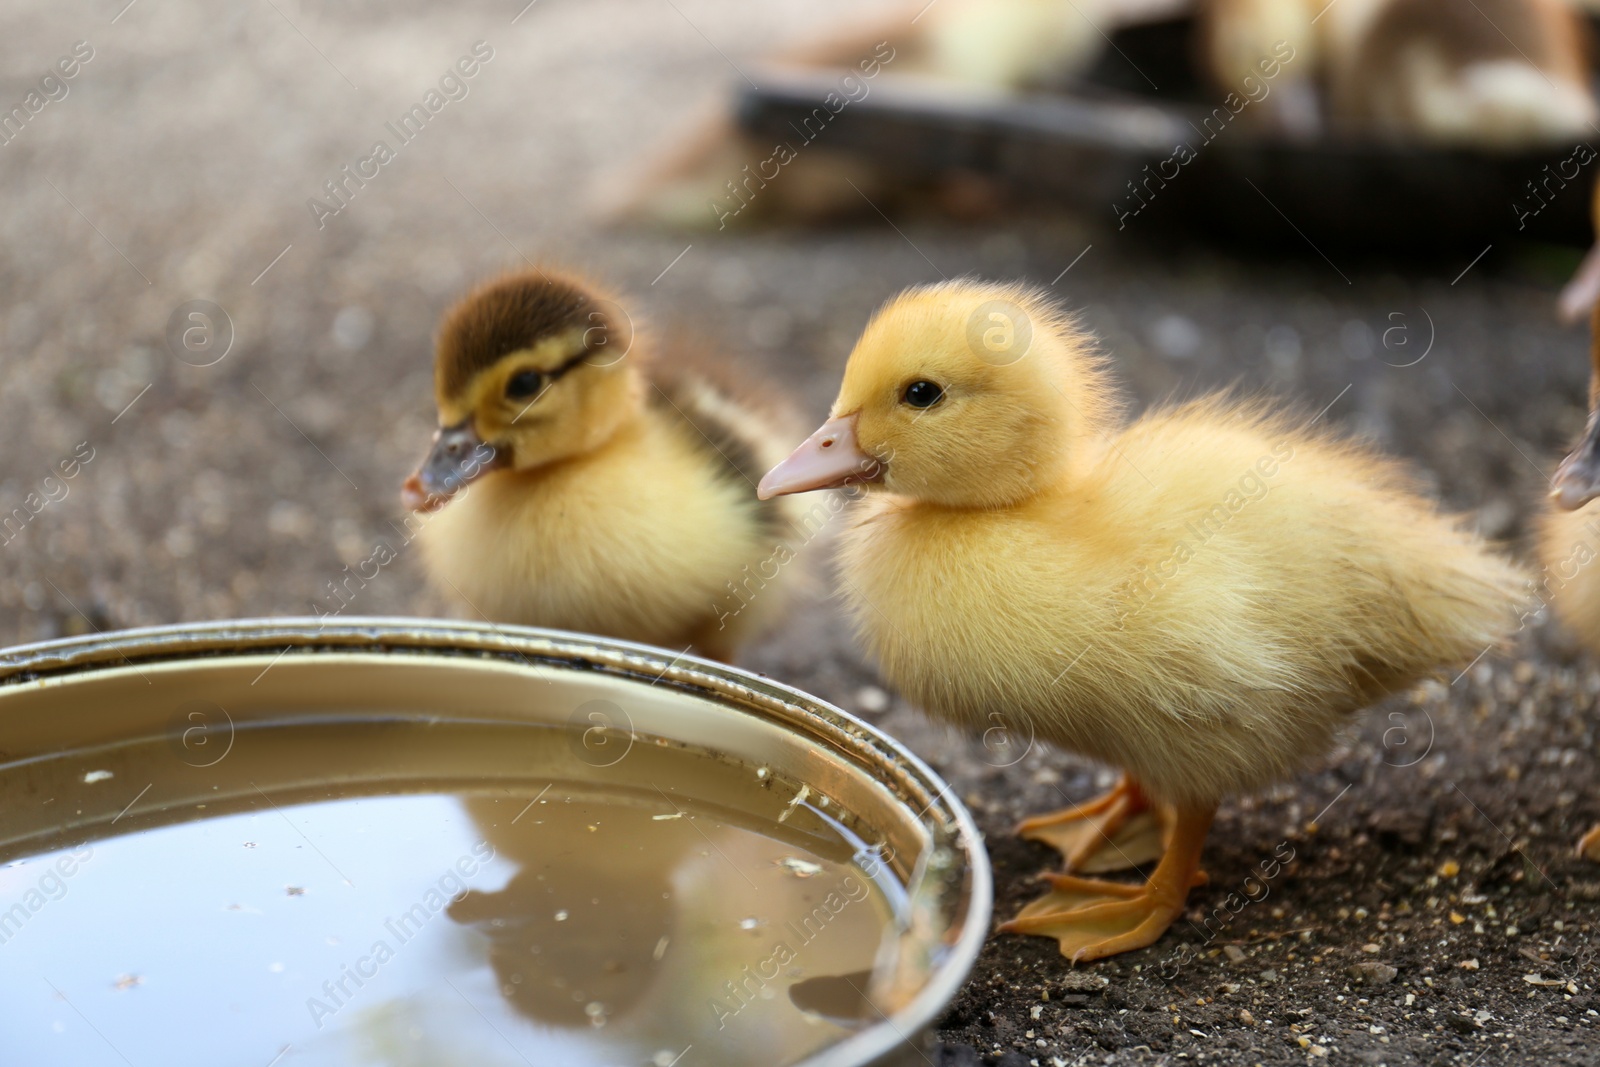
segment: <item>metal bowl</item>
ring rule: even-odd
[[[326,796],[328,784],[381,794],[387,784],[479,774],[505,778],[592,774],[626,746],[690,748],[806,785],[835,802],[830,812],[860,840],[878,842],[915,915],[904,922],[922,938],[920,970],[905,963],[894,1006],[801,1061],[808,1067],[922,1063],[931,1024],[960,988],[988,932],[992,893],[988,860],[972,818],[946,784],[906,748],[858,719],[805,693],[735,668],[628,643],[544,630],[401,618],[254,620],[132,630],[18,647],[0,656],[0,866],[62,847]],[[565,726],[579,738],[566,767],[466,766],[446,751],[330,765],[307,746],[298,758],[262,757],[251,732],[291,723],[318,729],[378,722],[456,722]],[[86,788],[65,804],[29,788],[30,774],[65,752],[89,754],[73,767],[94,765],[95,753],[160,737],[195,775],[190,786],[182,774],[135,796],[140,782],[123,775],[114,791]]]

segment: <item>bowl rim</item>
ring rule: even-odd
[[[965,858],[969,881],[960,935],[917,996],[899,1010],[797,1063],[793,1067],[867,1067],[909,1047],[921,1051],[920,1040],[965,983],[990,930],[993,901],[992,873],[983,838],[970,812],[946,781],[897,739],[848,712],[802,690],[753,671],[654,646],[568,631],[483,622],[396,616],[250,618],[132,628],[24,644],[0,650],[0,692],[15,685],[143,663],[264,654],[379,651],[388,653],[445,656],[455,653],[486,653],[539,666],[573,669],[574,663],[625,681],[662,682],[755,714],[779,704],[815,728],[813,738],[899,770],[895,781],[879,781],[905,805],[920,803],[919,820],[942,804],[939,814]]]

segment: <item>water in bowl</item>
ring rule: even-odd
[[[904,899],[890,865],[821,791],[712,754],[613,734],[471,722],[362,721],[271,726],[228,733],[228,748],[178,760],[165,737],[0,767],[0,1003],[0,1062],[10,1065],[257,1067],[520,1065],[687,1067],[792,1063],[852,1032],[858,1008],[837,993],[865,986]]]

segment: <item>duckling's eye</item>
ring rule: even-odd
[[[941,387],[933,382],[925,380],[918,380],[907,386],[903,395],[903,401],[914,408],[925,409],[937,403],[944,395]]]
[[[536,370],[526,370],[513,375],[506,384],[506,395],[509,399],[518,400],[527,399],[537,395],[543,384],[544,375]]]

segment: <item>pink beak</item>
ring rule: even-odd
[[[862,452],[856,434],[857,414],[829,419],[787,458],[767,473],[760,482],[757,495],[762,501],[781,495],[841,487],[852,482],[868,482],[880,479],[883,473],[883,462]]]

